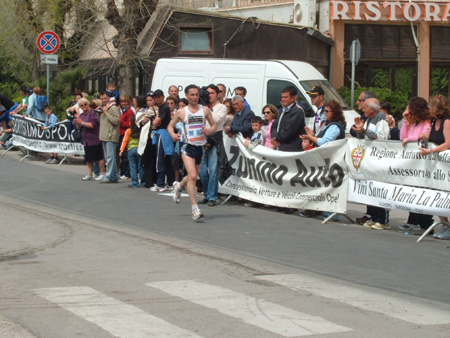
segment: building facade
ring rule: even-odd
[[[407,91],[410,95],[418,95],[428,99],[430,95],[441,94],[449,97],[450,43],[450,2],[388,1],[353,1],[331,0],[329,13],[330,21],[329,29],[335,42],[331,61],[332,75],[332,83],[336,88],[347,84],[351,65],[349,51],[353,40],[359,39],[361,46],[361,57],[356,69],[356,81],[363,86],[387,87],[394,91],[399,90]]]

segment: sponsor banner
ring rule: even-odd
[[[419,145],[416,143],[408,143],[404,148],[401,142],[387,141],[376,141],[353,139],[347,139],[346,161],[350,177],[361,180],[371,180],[396,184],[422,187],[435,189],[443,191],[450,191],[450,150],[425,156],[420,155],[418,151]],[[434,147],[431,143],[428,147]]]
[[[51,152],[84,155],[84,149],[81,143],[74,140],[72,133],[74,129],[70,125],[70,121],[66,120],[58,123],[52,128],[48,130],[42,130],[43,123],[31,118],[24,118],[21,116],[13,116],[13,134],[12,141],[15,146],[22,146],[30,150],[41,152]]]
[[[224,135],[224,145],[227,156],[232,169],[232,174],[220,187],[219,192],[227,194],[231,194],[254,202],[283,207],[298,208],[346,213],[348,178],[344,160],[345,146],[345,140],[334,141],[312,150],[304,152],[283,152],[270,149],[262,146],[257,146],[252,152],[243,144],[244,140],[241,136],[230,138]]]
[[[450,194],[449,192],[426,189],[418,187],[412,187],[367,180],[360,180],[349,178],[348,201],[356,203],[362,203],[381,207],[389,209],[398,209],[418,213],[429,214],[439,216],[450,216]]]

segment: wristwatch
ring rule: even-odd
[[[85,124],[84,120],[82,123],[82,126],[86,125]]]

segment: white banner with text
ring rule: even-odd
[[[346,140],[341,140],[328,143],[319,148],[304,152],[282,152],[270,149],[263,146],[258,146],[252,151],[243,145],[244,140],[241,136],[230,138],[224,135],[224,146],[229,163],[232,169],[232,173],[219,188],[220,193],[230,194],[259,203],[282,207],[299,208],[346,213],[348,177],[344,159]]]
[[[45,124],[31,118],[25,118],[21,116],[13,116],[13,124],[12,141],[14,146],[22,146],[30,150],[41,152],[45,152],[73,154],[77,154],[84,155],[84,150],[83,145],[73,137],[74,127],[71,125],[69,120],[65,120],[56,124],[53,128],[46,130],[42,130],[41,127]]]
[[[449,150],[424,156],[419,154],[417,143],[408,143],[404,148],[401,142],[387,141],[376,141],[352,139],[347,139],[346,161],[349,172],[349,176],[358,180],[369,180],[387,183],[435,189],[442,191],[450,191],[450,152]],[[433,143],[428,146],[434,147]]]
[[[348,202],[361,203],[382,207],[389,209],[398,209],[418,213],[429,214],[439,216],[450,216],[450,193],[446,192],[416,187],[404,186],[380,182],[365,180],[356,180],[350,177],[349,181]]]

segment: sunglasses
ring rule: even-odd
[[[88,106],[88,104],[80,104],[79,106],[81,107]]]
[[[270,114],[272,112],[270,111],[265,111],[262,113],[266,114]]]
[[[326,113],[331,112],[331,110],[324,109],[325,114]]]

